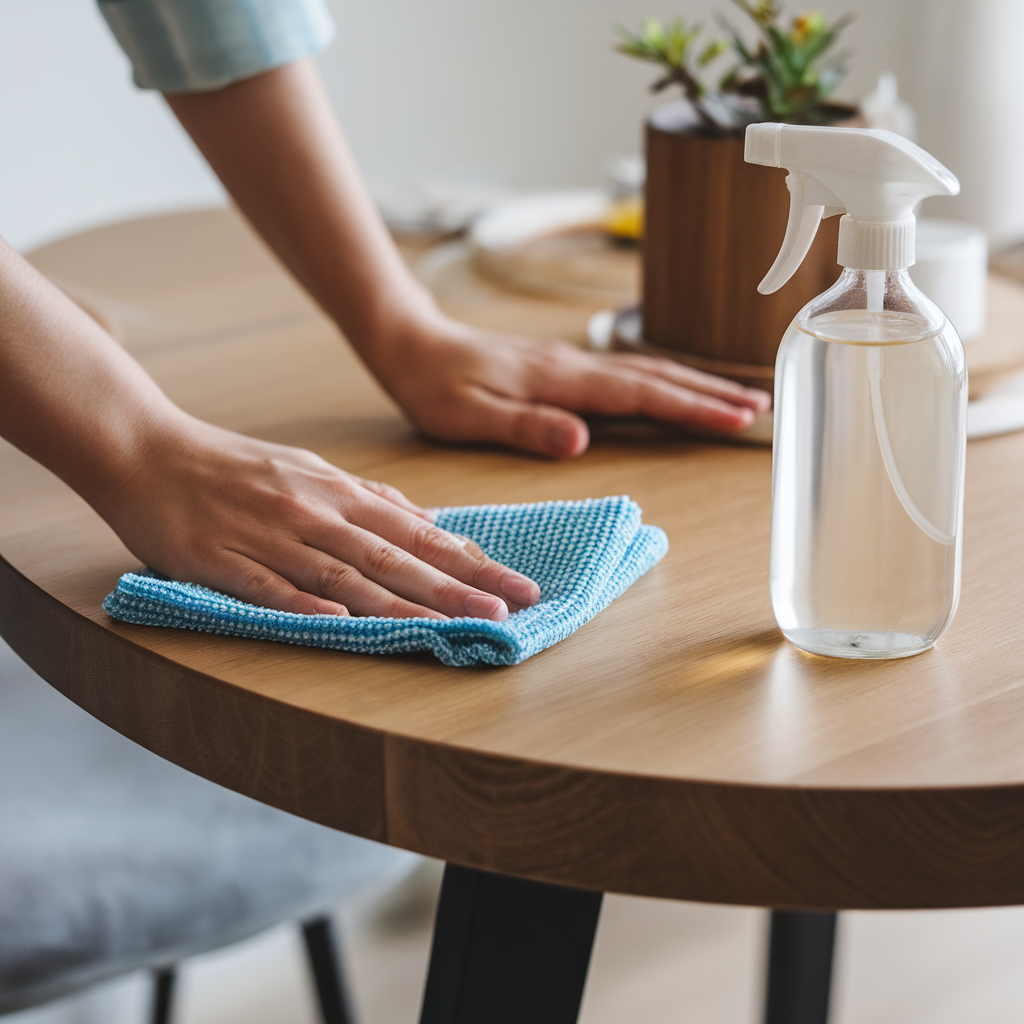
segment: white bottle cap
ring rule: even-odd
[[[842,266],[855,269],[872,270],[905,269],[915,263],[915,244],[916,220],[913,215],[904,220],[892,222],[878,222],[858,220],[847,214],[840,219],[839,242],[837,262]]]
[[[747,126],[744,155],[747,162],[789,169],[787,184],[791,194],[789,222],[780,254],[757,290],[767,295],[786,284],[806,256],[822,218],[841,214],[838,262],[844,266],[866,270],[904,269],[914,264],[914,206],[929,195],[957,195],[960,184],[951,172],[924,150],[895,133],[877,129],[831,128],[765,123]]]

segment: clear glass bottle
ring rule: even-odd
[[[853,658],[897,658],[929,649],[951,622],[959,600],[966,427],[967,375],[963,344],[944,314],[915,287],[906,270],[872,271],[845,269],[836,284],[801,310],[784,337],[776,360],[770,586],[773,611],[784,634],[795,646],[814,653]]]

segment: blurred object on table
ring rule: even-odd
[[[606,231],[612,239],[621,244],[632,245],[638,244],[642,237],[644,220],[643,191],[646,178],[646,160],[640,153],[614,158],[607,166],[611,197],[605,223]]]
[[[917,140],[917,117],[913,107],[898,96],[898,79],[892,71],[884,71],[879,76],[876,86],[862,97],[859,103],[859,110],[868,128],[890,130],[912,141]]]
[[[1016,281],[1024,286],[1024,240],[991,254],[990,267],[993,272]]]
[[[965,222],[931,218],[918,218],[916,232],[916,261],[909,272],[914,282],[948,317],[964,342],[972,341],[985,331],[986,295],[988,273],[988,238],[983,230]]]
[[[1003,377],[981,398],[970,401],[968,405],[967,432],[968,439],[972,439],[999,435],[1024,429],[1024,371],[1007,377]]]
[[[417,183],[380,182],[373,185],[371,191],[386,224],[396,234],[440,237],[457,234],[467,230],[473,221],[497,204],[508,200],[514,193],[511,189],[498,185],[468,181],[436,179]]]
[[[605,230],[610,208],[609,196],[603,188],[546,192],[498,204],[474,223],[468,234],[475,267],[479,272],[513,291],[580,301],[620,305],[636,301],[639,288],[639,260],[636,252],[613,243]]]
[[[517,333],[540,338],[555,338],[586,346],[585,323],[590,314],[608,303],[592,296],[589,300],[557,299],[547,295],[527,294],[503,285],[497,279],[479,272],[469,242],[462,238],[449,240],[424,248],[401,238],[401,247],[417,278],[430,290],[445,313],[459,320],[481,329]]]
[[[1010,378],[1024,371],[1024,284],[997,273],[988,275],[986,306],[987,312],[984,332],[965,347],[966,351],[971,400],[986,397]]]

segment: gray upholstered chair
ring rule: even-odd
[[[339,1024],[348,1018],[325,908],[371,887],[398,881],[417,861],[412,855],[315,825],[213,785],[153,755],[99,723],[47,685],[0,641],[0,1015],[41,1003],[144,966],[154,971],[153,1021],[165,1024],[170,1015],[174,963],[191,954],[220,947],[286,919],[301,920],[325,1022]]]

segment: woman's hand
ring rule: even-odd
[[[579,455],[588,445],[588,430],[578,413],[641,416],[724,433],[742,429],[770,404],[769,396],[670,362],[631,355],[597,356],[575,348],[475,330],[445,317],[399,256],[358,173],[312,61],[302,61],[256,75],[209,93],[169,95],[168,102],[249,220],[340,329],[379,380],[421,430],[442,439],[495,442],[549,456]]]
[[[588,426],[576,413],[647,417],[675,424],[728,433],[748,427],[758,413],[770,407],[770,395],[668,360],[630,354],[596,355],[565,343],[539,341],[481,331],[446,318],[438,312],[396,341],[362,352],[374,373],[419,428],[429,435],[449,440],[490,441],[548,456],[577,456],[588,447]]]
[[[428,511],[413,504],[395,488],[349,475],[310,452],[255,440],[183,416],[170,431],[162,430],[138,464],[139,469],[110,501],[97,503],[101,513],[138,558],[163,575],[204,585],[252,603],[289,612],[369,616],[479,617],[500,621],[540,598],[537,584],[487,558],[474,542],[436,528]]]
[[[7,246],[0,242],[0,434],[62,478],[96,509],[141,561],[173,579],[195,582],[260,605],[290,612],[438,618],[468,616],[499,620],[539,599],[537,584],[487,558],[474,543],[436,528],[429,514],[393,488],[348,475],[312,453],[250,438],[198,421],[175,406],[133,360],[97,324]]]

